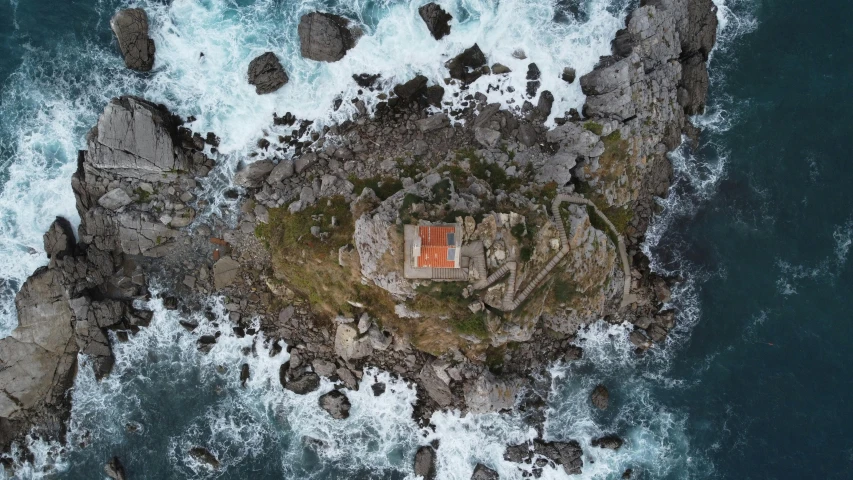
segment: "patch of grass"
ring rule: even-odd
[[[404,198],[398,213],[401,220],[404,224],[412,223],[412,219],[417,217],[417,215],[411,212],[411,207],[416,204],[423,202],[423,198],[417,195],[411,193],[407,193]]]
[[[348,179],[354,186],[354,192],[357,196],[361,194],[365,188],[371,188],[376,194],[379,199],[383,201],[391,196],[403,188],[402,182],[399,178],[393,177],[373,177],[361,179],[351,174]]]
[[[596,122],[592,121],[588,121],[583,124],[584,128],[600,136],[602,134],[603,130],[603,126],[600,124]]]
[[[525,245],[521,247],[520,252],[520,259],[524,262],[529,262],[532,257],[533,251],[534,251],[533,247],[532,247],[528,245]]]
[[[596,229],[604,232],[614,245],[618,245],[618,240],[615,234],[607,225],[603,220],[596,212],[594,208],[590,206],[587,206],[587,213],[590,219],[590,223],[592,227]]]
[[[438,204],[443,204],[450,200],[452,191],[452,187],[450,179],[444,179],[433,185],[431,189],[433,196],[432,202]]]
[[[488,330],[486,326],[486,315],[483,311],[460,319],[452,321],[452,326],[456,332],[462,335],[472,335],[483,339],[488,338]]]
[[[396,157],[395,162],[397,166],[399,178],[414,178],[418,175],[426,170],[425,163],[419,161],[420,159],[416,158],[409,164],[406,163],[405,159]]]
[[[561,302],[568,302],[579,294],[574,284],[558,275],[554,280],[553,291],[556,301]]]
[[[627,206],[621,207],[608,207],[602,210],[613,225],[620,234],[624,234],[625,231],[633,218],[634,213],[632,209]]]
[[[134,191],[134,192],[139,198],[138,203],[147,203],[151,195],[149,192],[139,187],[137,187]]]

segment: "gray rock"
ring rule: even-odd
[[[73,254],[75,247],[75,240],[73,228],[68,220],[62,217],[57,217],[43,237],[43,245],[48,258],[54,261],[64,258],[67,255]]]
[[[590,398],[593,405],[597,408],[601,410],[607,410],[609,403],[609,392],[607,388],[603,385],[599,383],[594,389],[591,394]]]
[[[256,87],[256,93],[260,95],[273,92],[285,85],[290,79],[281,64],[277,56],[272,52],[266,52],[251,61],[248,67],[248,83]]]
[[[528,123],[524,123],[519,126],[518,131],[516,137],[519,142],[520,143],[528,147],[535,145],[537,141],[537,135],[534,127]]]
[[[293,176],[295,169],[294,162],[288,159],[282,159],[272,170],[266,180],[266,182],[273,186],[277,186],[284,180]]]
[[[574,68],[569,67],[565,67],[561,75],[561,79],[569,84],[573,83],[576,77],[576,72]]]
[[[487,62],[485,56],[477,44],[473,45],[449,61],[445,65],[449,70],[450,77],[464,82],[469,84],[479,78],[482,74],[480,67],[485,66]]]
[[[576,346],[572,345],[567,348],[563,358],[567,361],[573,361],[580,360],[583,356],[583,348]]]
[[[511,409],[514,405],[521,386],[519,382],[508,380],[498,379],[488,372],[485,372],[472,381],[466,382],[464,389],[464,397],[469,410],[474,413],[482,413],[497,412]]]
[[[440,114],[433,115],[423,119],[417,120],[415,123],[417,127],[420,131],[425,133],[440,129],[449,126],[449,119],[446,113],[438,113]]]
[[[439,40],[450,33],[451,29],[449,22],[453,17],[434,2],[421,6],[418,10],[419,14],[426,24],[430,32],[435,39]]]
[[[475,467],[470,480],[499,480],[499,474],[494,470],[480,463],[478,463]]]
[[[294,160],[294,167],[297,174],[301,173],[303,171],[310,165],[316,162],[317,156],[314,152],[310,152],[302,155]]]
[[[334,62],[343,58],[348,50],[355,46],[356,38],[349,28],[349,20],[341,16],[320,12],[312,12],[301,17],[298,27],[298,32],[301,48],[301,55],[305,58],[319,61]]]
[[[435,480],[437,475],[436,470],[436,453],[433,447],[429,446],[420,446],[415,454],[414,463],[414,474],[421,477],[425,480]]]
[[[152,70],[155,57],[155,43],[148,35],[149,26],[146,12],[138,8],[121,10],[112,17],[110,25],[118,41],[119,47],[127,67],[134,70],[145,72]]]
[[[349,417],[349,413],[351,406],[349,399],[344,393],[337,390],[333,390],[319,397],[318,402],[321,408],[328,412],[334,419],[345,419]]]
[[[270,160],[260,160],[247,165],[242,170],[238,171],[234,177],[235,184],[245,188],[259,188],[267,177],[275,168],[275,164]]]
[[[126,476],[124,468],[118,457],[114,457],[104,465],[104,471],[106,475],[110,478],[114,480],[125,480]]]
[[[235,281],[240,270],[240,264],[227,255],[221,258],[214,264],[213,269],[214,285],[217,290],[220,290],[230,285]]]
[[[209,466],[210,468],[217,469],[220,467],[220,463],[216,456],[206,448],[197,446],[190,449],[189,454],[196,460]]]
[[[103,208],[114,211],[119,209],[132,203],[132,200],[128,194],[121,188],[115,188],[99,198],[98,202]]]
[[[349,324],[340,324],[337,328],[335,338],[335,352],[346,361],[363,358],[371,355],[373,350],[370,339],[367,336],[359,338],[358,330]]]
[[[335,374],[336,367],[334,363],[321,359],[316,359],[312,361],[312,366],[315,372],[320,375],[324,377],[329,377]]]
[[[19,324],[8,337],[0,339],[0,386],[0,448],[7,448],[13,440],[20,439],[34,427],[37,431],[55,438],[62,437],[66,428],[65,422],[69,416],[70,400],[66,393],[73,383],[77,362],[77,346],[72,325],[73,314],[57,274],[52,270],[41,268],[28,278],[16,296],[15,302]]]
[[[498,75],[510,73],[512,70],[508,67],[504,65],[499,63],[494,63],[491,68],[492,74]]]
[[[499,131],[494,130],[487,128],[475,128],[475,140],[483,146],[487,148],[492,148],[496,146],[500,140],[501,136]]]
[[[556,463],[562,465],[565,472],[570,475],[576,475],[582,473],[581,469],[583,465],[582,454],[583,453],[579,443],[573,440],[566,442],[547,442],[537,439],[533,441],[535,453],[551,459]]]
[[[320,378],[315,372],[306,372],[298,376],[289,380],[284,384],[284,388],[298,394],[302,395],[317,390],[320,384]]]
[[[597,447],[613,450],[617,450],[623,445],[624,441],[617,435],[612,434],[597,438],[592,440],[591,445]]]
[[[420,384],[431,398],[441,407],[446,407],[452,404],[453,398],[449,385],[442,380],[437,374],[431,363],[426,363],[418,375],[418,380],[420,380]]]
[[[629,341],[639,349],[644,350],[650,348],[652,345],[648,337],[639,330],[633,330],[629,335]]]
[[[358,380],[352,372],[348,369],[344,367],[341,367],[336,370],[336,374],[346,387],[351,390],[358,390],[359,385]]]
[[[379,396],[383,394],[386,390],[386,384],[382,382],[378,382],[371,385],[371,388],[374,396]]]

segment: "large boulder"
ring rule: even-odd
[[[591,443],[593,446],[606,449],[617,450],[623,445],[624,441],[618,436],[614,434],[610,434],[599,438],[593,439]]]
[[[256,93],[260,95],[270,93],[276,91],[288,82],[289,78],[276,55],[272,52],[267,52],[252,60],[249,64],[248,69],[248,83],[256,87]]]
[[[245,188],[257,188],[263,185],[264,180],[269,176],[276,166],[271,160],[266,159],[254,162],[247,165],[235,174],[234,179],[235,184]]]
[[[241,265],[230,257],[226,256],[221,258],[214,264],[213,269],[214,285],[217,290],[224,288],[232,284],[236,280]]]
[[[118,458],[114,456],[111,460],[104,465],[104,471],[106,475],[110,478],[114,480],[125,480],[126,478],[125,470],[122,464]]]
[[[351,405],[347,396],[339,390],[333,390],[319,397],[318,402],[321,408],[328,412],[334,419],[345,419],[349,417],[349,412]]]
[[[478,463],[475,467],[470,480],[499,480],[499,474],[494,470],[482,464]]]
[[[449,69],[450,77],[464,82],[465,83],[470,83],[478,79],[482,74],[481,67],[485,66],[487,62],[484,54],[477,44],[475,44],[447,62],[445,66]]]
[[[75,247],[75,238],[73,228],[69,221],[61,216],[56,218],[43,238],[44,249],[47,255],[48,259],[57,260],[64,258],[66,255],[73,254]]]
[[[521,386],[519,382],[508,380],[499,380],[486,371],[474,380],[466,383],[464,389],[464,397],[469,410],[474,413],[482,413],[497,412],[511,409],[514,405]]]
[[[335,352],[346,361],[354,360],[364,358],[372,354],[373,350],[371,339],[367,336],[359,336],[358,330],[353,326],[345,324],[338,325],[335,337]]]
[[[19,324],[8,337],[0,339],[0,433],[0,451],[5,450],[13,440],[18,439],[32,428],[52,438],[61,438],[65,431],[65,421],[68,417],[70,405],[66,390],[72,386],[75,373],[78,348],[74,337],[73,314],[59,277],[54,270],[43,267],[35,272],[24,284],[15,299]]]
[[[155,44],[148,34],[149,29],[147,13],[143,10],[138,8],[120,10],[111,18],[110,25],[118,41],[120,50],[124,58],[126,66],[131,69],[144,72],[152,70],[155,57]]]
[[[593,390],[590,397],[592,404],[597,408],[601,410],[607,410],[609,403],[609,392],[607,388],[603,385],[599,383]]]
[[[354,47],[357,39],[349,27],[350,21],[342,16],[321,12],[311,12],[301,17],[298,27],[298,32],[301,48],[301,53],[304,58],[320,61],[334,62],[343,58],[348,50]]]
[[[449,22],[453,17],[441,8],[438,4],[432,2],[420,7],[418,11],[421,17],[424,21],[433,37],[438,40],[449,34],[451,29]]]
[[[420,476],[425,480],[432,480],[436,479],[436,453],[434,448],[430,446],[423,446],[418,448],[414,460],[414,472],[416,476]]]
[[[284,388],[298,394],[303,395],[318,389],[320,384],[320,378],[315,372],[306,372],[283,383]]]

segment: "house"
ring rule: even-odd
[[[428,279],[461,280],[467,279],[467,271],[462,270],[462,227],[457,224],[437,224],[433,225],[404,225],[405,251],[405,260],[404,277],[412,279]]]

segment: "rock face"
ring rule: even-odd
[[[449,34],[451,29],[449,22],[453,17],[439,6],[432,2],[420,7],[418,11],[421,17],[424,21],[433,37],[438,40]]]
[[[0,447],[5,447],[19,435],[27,431],[31,425],[53,437],[60,437],[64,434],[69,405],[65,392],[72,385],[77,362],[77,344],[74,337],[73,316],[65,291],[55,271],[47,268],[42,268],[34,273],[25,283],[16,297],[19,325],[10,336],[0,340]]]
[[[418,448],[414,460],[414,473],[416,476],[420,476],[425,480],[436,480],[436,453],[433,447],[429,446],[423,446]]]
[[[301,17],[298,27],[302,57],[318,61],[334,62],[343,58],[348,50],[355,46],[356,38],[349,28],[349,20],[341,16],[320,12],[312,12]]]
[[[470,411],[474,413],[478,413],[497,412],[510,409],[514,406],[516,399],[521,387],[519,383],[507,380],[499,380],[489,373],[485,372],[472,382],[466,384],[464,394],[466,402]]]
[[[267,52],[252,60],[249,64],[248,69],[248,83],[256,87],[256,93],[260,95],[274,92],[286,84],[290,79],[281,64],[277,56],[272,52]]]
[[[148,35],[148,18],[145,11],[138,8],[121,10],[112,17],[110,25],[118,41],[120,50],[124,58],[126,66],[131,69],[143,72],[150,71],[153,67],[155,55],[155,43]]]
[[[319,397],[319,405],[335,419],[345,419],[349,417],[349,412],[351,405],[349,400],[346,395],[338,390],[334,390]]]

